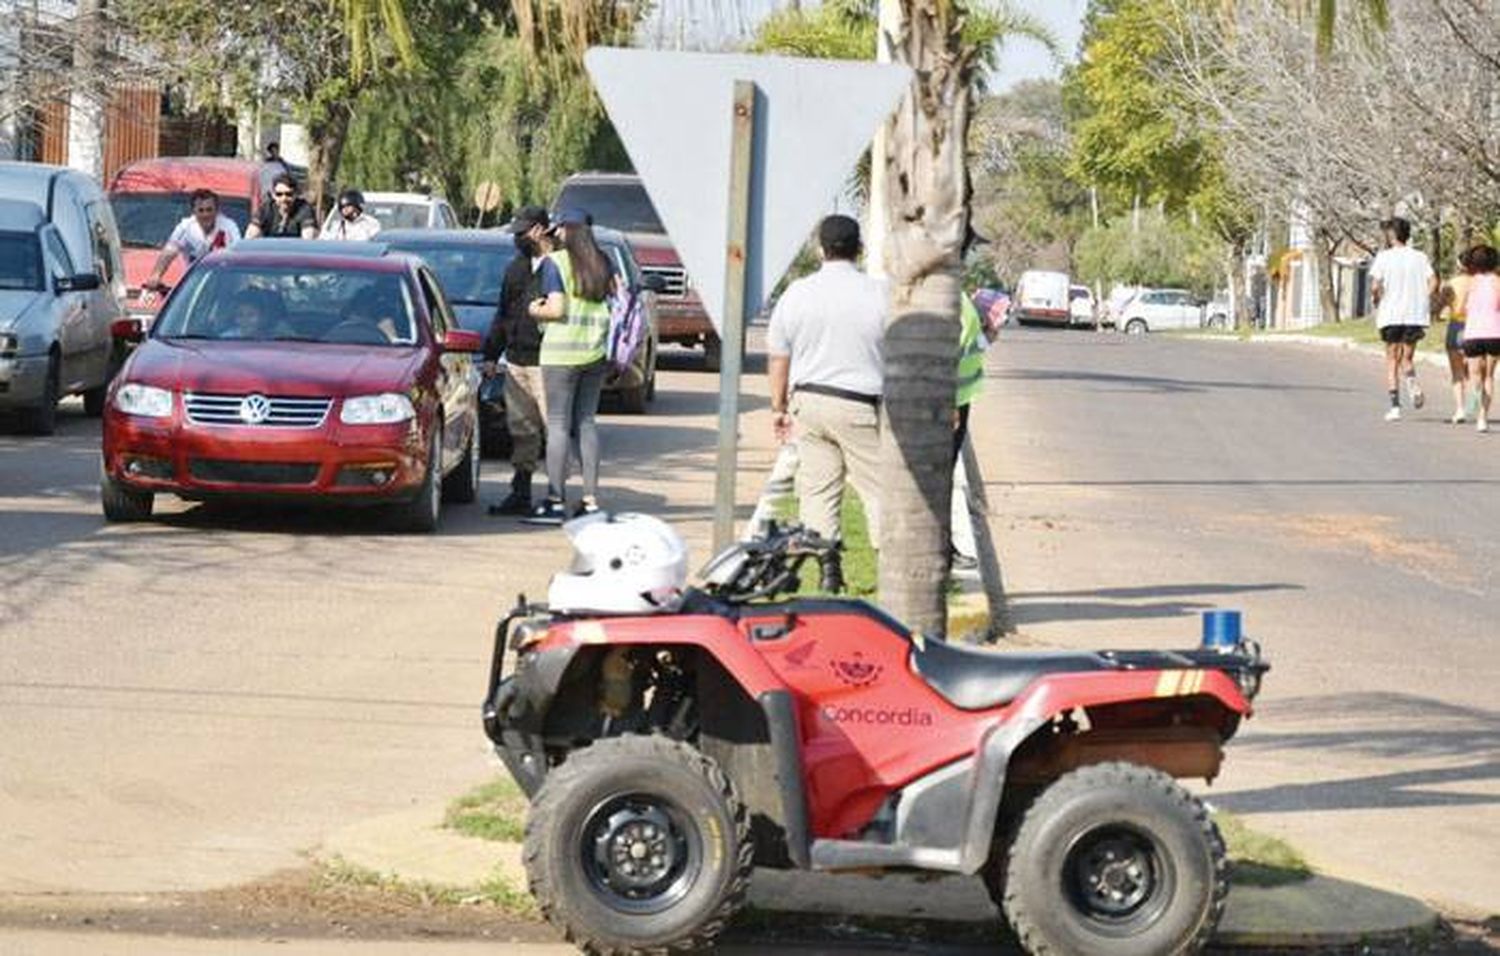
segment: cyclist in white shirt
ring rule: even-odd
[[[346,189],[340,195],[338,201],[338,216],[325,226],[318,238],[325,240],[371,240],[380,232],[381,223],[374,217],[363,212],[365,203],[362,193],[355,189]]]
[[[227,248],[242,238],[239,227],[233,220],[219,212],[219,199],[213,191],[199,188],[191,194],[191,215],[181,220],[173,230],[154,266],[149,278],[142,285],[143,289],[158,292],[166,290],[161,279],[175,257],[181,256],[187,267],[213,250]]]

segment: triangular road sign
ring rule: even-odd
[[[758,88],[745,304],[747,316],[755,315],[821,217],[829,212],[863,150],[909,86],[911,72],[902,65],[765,56],[666,52],[596,47],[584,59],[608,112],[716,328],[722,329],[734,82],[752,80]]]

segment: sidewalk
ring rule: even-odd
[[[1278,886],[1234,885],[1215,943],[1222,946],[1323,947],[1394,939],[1433,928],[1438,916],[1420,901],[1317,874],[1306,881]],[[339,861],[405,881],[462,887],[478,886],[498,873],[517,889],[526,886],[519,846],[463,836],[442,827],[443,807],[429,807],[358,822],[331,836],[315,854],[325,861]],[[855,917],[933,920],[960,923],[990,923],[998,919],[996,910],[978,880],[958,878],[931,881],[903,875],[880,878],[760,870],[752,880],[750,898],[756,909],[789,914],[825,914]]]

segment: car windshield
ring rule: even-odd
[[[139,248],[159,248],[166,243],[172,231],[180,221],[191,214],[190,192],[174,193],[116,193],[111,196],[111,205],[117,220],[122,244],[126,247]],[[220,197],[220,212],[236,222],[243,235],[250,218],[250,202],[247,198]]]
[[[427,204],[415,203],[370,201],[366,206],[364,211],[379,221],[383,229],[414,228],[426,228],[429,224],[430,208]]]
[[[223,265],[192,270],[154,325],[154,336],[167,339],[190,339],[317,342],[323,343],[410,346],[416,342],[416,322],[407,284],[396,273],[325,269],[309,266],[285,268],[254,265]]]
[[[471,305],[494,306],[498,304],[503,275],[516,253],[515,247],[509,244],[479,245],[443,245],[416,243],[393,243],[390,247],[419,256],[435,273],[449,302],[455,305]]]
[[[40,246],[37,235],[30,232],[8,232],[0,232],[0,290],[22,290],[33,291],[45,288]]]
[[[557,209],[569,208],[578,209],[592,216],[594,224],[627,232],[664,233],[665,229],[643,186],[632,182],[578,182],[565,185],[556,202]]]

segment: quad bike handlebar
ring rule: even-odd
[[[822,569],[827,560],[843,549],[841,541],[826,538],[797,524],[779,524],[773,521],[762,536],[733,544],[715,557],[703,570],[705,589],[716,597],[732,603],[745,603],[758,600],[769,600],[796,590],[800,583],[800,572],[808,560],[816,560]]]

